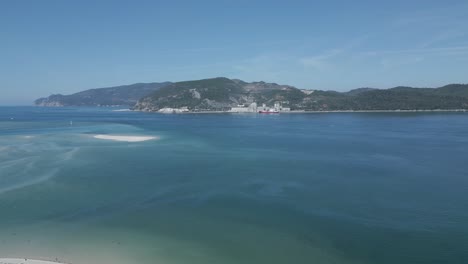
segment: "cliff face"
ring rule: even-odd
[[[64,95],[58,94],[49,96],[49,97],[37,99],[34,105],[41,106],[97,106],[120,105],[132,106],[141,98],[161,88],[170,84],[168,81],[163,83],[140,83],[136,84],[112,87],[92,89],[69,95]]]

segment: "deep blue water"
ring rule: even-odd
[[[75,263],[87,263],[98,260],[102,263],[250,263],[465,263],[468,257],[468,113],[337,113],[268,115],[216,114],[196,114],[168,115],[132,112],[117,112],[107,108],[64,108],[0,107],[0,256],[58,258]],[[95,134],[159,136],[159,140],[131,143],[94,139]]]

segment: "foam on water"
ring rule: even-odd
[[[57,169],[52,169],[52,170],[44,174],[42,174],[26,181],[26,180],[20,183],[13,184],[9,184],[9,186],[4,187],[0,189],[0,194],[18,189],[26,187],[32,185],[40,183],[46,181],[56,175],[59,170]]]
[[[33,145],[23,146],[25,145],[18,145],[14,147],[9,147],[4,150],[0,156],[4,161],[0,161],[0,194],[22,188],[32,185],[41,183],[50,179],[58,173],[61,167],[66,166],[66,162],[72,159],[75,154],[79,151],[79,147],[67,148],[61,148],[56,145],[41,144],[41,146]],[[6,160],[7,157],[11,157],[10,160]],[[18,157],[15,159],[11,159],[14,157]]]

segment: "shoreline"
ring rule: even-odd
[[[22,258],[0,258],[0,264],[65,264],[68,262],[62,262],[57,259],[55,260],[57,261],[45,260],[36,259]]]
[[[449,112],[468,112],[468,109],[436,109],[432,110],[328,110],[320,111],[314,110],[315,111],[302,110],[296,110],[290,111],[280,112],[280,114],[291,114],[324,113],[426,113]],[[153,113],[162,114],[259,114],[256,112],[241,112],[219,111],[193,111],[177,113],[163,113],[156,111],[133,110],[129,110],[135,112]]]
[[[279,113],[283,114],[314,113],[416,113],[420,112],[424,113],[439,112],[468,112],[468,109],[413,109],[409,110],[405,109],[406,110],[296,110],[281,112]],[[111,111],[115,112],[138,112],[147,113],[170,114],[259,114],[256,112],[242,112],[220,111],[193,111],[173,113],[164,113],[156,111],[140,110],[136,110],[129,108],[113,110]],[[91,108],[95,106],[31,106],[34,107],[61,108],[75,107],[84,108],[90,107]],[[112,106],[107,108],[113,108]]]

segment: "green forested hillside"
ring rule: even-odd
[[[64,95],[58,94],[49,96],[49,97],[37,99],[35,102],[36,105],[45,106],[91,106],[114,105],[125,105],[132,106],[141,98],[169,84],[167,81],[162,83],[138,83],[130,85],[126,85],[113,87],[92,89],[69,95]]]
[[[36,100],[36,105],[49,106],[87,106],[110,105],[125,105],[134,106],[134,110],[156,111],[167,107],[174,108],[187,107],[191,110],[228,110],[234,106],[253,103],[271,105],[278,101],[282,102],[283,106],[289,107],[293,110],[316,111],[351,110],[424,110],[447,109],[468,109],[468,84],[452,84],[437,88],[427,88],[397,87],[388,89],[360,88],[345,92],[314,90],[302,90],[292,86],[261,82],[253,82],[249,83],[241,80],[219,77],[215,78],[171,83],[142,83],[113,87],[88,90],[70,95],[54,95]]]
[[[450,85],[439,88],[421,88],[397,87],[390,89],[371,89],[354,93],[345,93],[315,92],[300,108],[308,110],[424,110],[447,109],[468,109],[468,85]]]
[[[233,106],[255,102],[262,104],[272,105],[275,101],[281,101],[284,106],[288,106],[293,110],[327,111],[340,110],[423,110],[446,109],[468,109],[468,85],[460,84],[453,84],[438,88],[425,88],[397,87],[389,89],[361,88],[345,92],[313,90],[313,91],[301,90],[291,86],[260,82],[248,83],[243,81],[224,78],[214,78],[201,80],[173,83],[143,98],[136,104],[135,109],[140,110],[154,111],[166,107],[176,108],[185,106],[193,110],[226,110]]]

